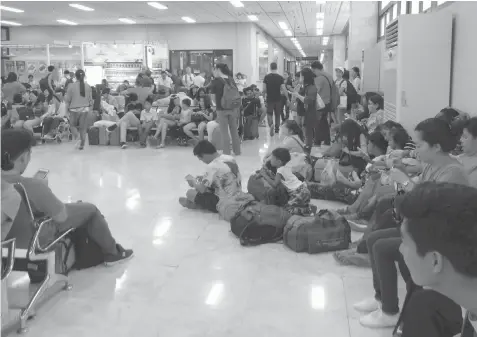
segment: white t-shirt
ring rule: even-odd
[[[361,78],[357,77],[353,80],[353,82],[352,83],[357,93],[360,93],[361,89]]]
[[[302,182],[294,175],[290,166],[286,165],[277,169],[277,173],[279,173],[283,178],[282,182],[285,187],[286,187],[288,191],[294,191],[298,189],[302,184]]]
[[[194,77],[193,80],[194,85],[200,88],[201,87],[203,87],[205,82],[205,78],[200,75],[198,75]]]
[[[194,80],[195,76],[192,74],[186,74],[182,76],[182,80],[183,84],[185,87],[190,88],[191,85],[194,84]]]
[[[170,89],[171,88],[173,83],[171,78],[167,76],[166,75],[166,79],[163,79],[161,76],[158,80],[158,86],[163,86]]]
[[[140,119],[142,121],[149,122],[158,120],[157,111],[151,108],[148,113],[145,109],[141,111]]]

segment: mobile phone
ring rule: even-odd
[[[39,169],[35,174],[33,177],[33,178],[38,179],[45,179],[47,176],[49,172],[49,170],[47,169]]]

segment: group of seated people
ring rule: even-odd
[[[330,183],[315,176],[315,181],[304,179],[299,165],[293,162],[293,157],[310,159],[304,148],[303,132],[295,121],[286,121],[281,127],[282,143],[265,156],[263,167],[259,172],[271,187],[283,186],[289,201],[283,208],[295,215],[310,215],[313,211],[310,207],[310,198],[346,202],[348,207],[336,210],[348,220],[353,229],[366,232],[349,250],[334,253],[335,260],[342,265],[352,265],[372,268],[375,296],[356,304],[354,309],[367,314],[360,318],[360,324],[372,328],[386,328],[395,327],[402,336],[453,336],[459,333],[462,323],[461,308],[454,301],[476,314],[477,304],[476,264],[477,244],[477,117],[470,118],[450,108],[445,108],[433,118],[420,122],[415,129],[416,137],[414,141],[400,124],[392,121],[359,121],[350,117],[340,125],[334,153],[324,153],[328,158],[311,158],[312,161],[333,161],[335,179]],[[203,209],[220,213],[220,204],[231,199],[246,199],[242,190],[239,168],[233,157],[218,154],[212,144],[202,140],[194,149],[194,155],[207,165],[205,175],[196,177],[190,175],[185,177],[192,189],[179,201],[182,206],[192,209]],[[409,291],[406,307],[400,317],[396,261]],[[452,286],[451,278],[457,282],[456,287],[464,283],[474,292],[473,303],[456,289],[445,288]],[[441,283],[435,279],[450,277]],[[270,170],[276,175],[270,179]]]

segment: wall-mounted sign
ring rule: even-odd
[[[309,57],[296,57],[296,61],[318,61],[319,59],[319,57],[317,56],[311,56]]]

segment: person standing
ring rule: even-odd
[[[203,87],[205,83],[204,72],[201,72],[193,78],[193,84],[199,88]]]
[[[267,114],[268,124],[270,128],[270,136],[273,136],[274,134],[279,132],[280,122],[280,118],[283,111],[283,105],[282,96],[285,96],[286,98],[285,104],[288,104],[288,99],[287,92],[285,86],[285,82],[283,77],[277,73],[277,63],[273,62],[270,65],[270,73],[266,75],[263,81],[263,94],[266,100],[267,104]],[[273,115],[275,118],[275,126],[273,123]]]
[[[81,68],[75,72],[76,82],[68,85],[68,89],[65,98],[66,111],[70,112],[71,127],[76,134],[78,133],[78,128],[79,126],[80,143],[79,150],[83,150],[85,143],[89,112],[92,111],[93,107],[92,88],[85,82],[85,73]]]
[[[350,78],[352,83],[355,88],[356,91],[359,95],[361,92],[361,84],[360,69],[357,67],[353,67],[350,71]]]
[[[7,77],[6,82],[3,86],[2,88],[3,98],[9,102],[11,104],[13,103],[15,95],[19,94],[23,94],[26,90],[25,86],[18,81],[18,77],[16,73],[12,72],[10,72]]]
[[[318,93],[325,104],[325,108],[318,110],[318,113],[316,117],[316,121],[310,121],[313,123],[315,144],[320,146],[323,141],[325,145],[330,145],[331,143],[330,129],[328,121],[328,116],[331,111],[332,113],[331,100],[333,92],[333,85],[334,87],[333,77],[328,73],[323,70],[323,64],[318,61],[314,61],[311,66],[313,72],[316,76],[314,81]]]
[[[225,110],[222,106],[222,98],[224,94],[224,88],[226,83],[230,86],[236,87],[231,70],[230,70],[226,64],[217,63],[214,72],[214,78],[209,87],[211,94],[211,99],[216,103],[217,119],[221,132],[223,145],[223,153],[229,155],[230,155],[230,140],[229,133],[232,138],[232,147],[235,155],[241,155],[241,146],[238,131],[239,108],[231,110]]]

